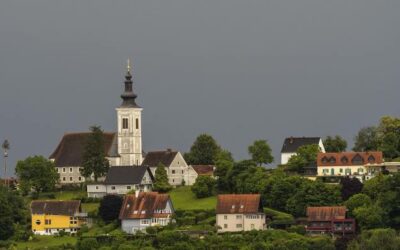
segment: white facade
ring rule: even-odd
[[[281,153],[281,163],[282,165],[287,164],[289,160],[292,156],[296,155],[296,152],[284,152],[286,153]],[[318,144],[320,152],[324,153],[326,152],[323,144],[322,139],[320,139]]]
[[[173,160],[169,166],[166,166],[166,171],[168,176],[169,182],[170,185],[174,186],[178,186],[182,184],[182,180],[184,180],[186,186],[187,185],[193,185],[195,182],[198,175],[196,171],[190,166],[187,164],[182,155],[179,151],[177,153]],[[153,176],[155,176],[155,172],[157,167],[153,167],[149,168],[151,169]]]
[[[82,183],[86,180],[85,179],[81,174],[80,171],[81,167],[75,166],[71,166],[67,167],[56,167],[57,173],[59,174],[60,178],[60,180],[59,178],[61,184],[77,184]]]
[[[236,214],[216,214],[216,223],[218,228],[218,232],[234,232],[245,231],[258,230],[262,230],[266,229],[266,223],[265,214],[261,213],[247,214]]]
[[[141,165],[143,160],[142,153],[142,149],[141,116],[142,108],[131,108],[120,107],[116,109],[117,113],[118,125],[118,153],[121,157],[115,161],[117,166],[137,165]]]

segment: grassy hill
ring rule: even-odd
[[[209,197],[200,199],[197,199],[194,194],[191,190],[189,186],[183,186],[185,187],[180,187],[176,188],[169,192],[169,194],[172,200],[174,208],[178,210],[187,210],[204,209],[208,210],[211,209],[215,209],[217,201],[216,196]]]

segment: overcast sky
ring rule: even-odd
[[[198,133],[210,133],[225,148],[231,151],[237,159],[247,158],[247,147],[256,139],[267,139],[272,146],[277,162],[283,139],[288,136],[310,136],[343,135],[352,145],[352,139],[360,127],[376,124],[382,115],[400,116],[400,0],[144,0],[140,1],[78,0],[14,0],[0,2],[0,140],[9,139],[11,144],[10,163],[13,167],[18,159],[37,154],[49,157],[65,132],[87,131],[89,126],[97,124],[107,131],[114,131],[116,126],[115,109],[121,102],[126,58],[133,60],[134,84],[138,104],[143,107],[143,143],[145,151],[169,148],[187,151]]]

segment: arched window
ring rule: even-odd
[[[371,163],[375,163],[375,157],[372,155],[371,154],[368,158],[368,162]]]
[[[362,158],[360,154],[356,154],[352,159],[352,164],[357,165],[362,165],[364,163],[364,159]]]
[[[322,163],[328,163],[328,159],[325,155],[321,160]]]
[[[347,157],[345,156],[344,155],[341,159],[341,163],[343,164],[347,164],[349,161]]]
[[[334,158],[333,156],[329,158],[329,163],[333,163],[332,164],[336,163],[336,161],[335,156]]]

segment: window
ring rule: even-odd
[[[37,220],[35,221],[36,225],[40,225],[41,223],[41,221],[39,220]]]
[[[331,168],[331,175],[334,175],[335,173],[334,168]]]
[[[364,171],[364,169],[362,168],[358,168],[358,173],[363,173]]]
[[[341,167],[339,170],[340,173],[343,173],[343,169]]]
[[[83,172],[83,168],[79,168],[79,172],[82,173]]]
[[[184,170],[182,170],[182,174],[184,174]]]
[[[232,205],[232,209],[235,209],[235,205]]]
[[[73,168],[69,168],[69,172],[72,173],[73,172]]]
[[[175,170],[172,170],[172,174],[175,174]]]
[[[73,177],[70,177],[70,181],[73,181]]]
[[[141,222],[142,225],[146,225],[150,224],[149,220],[147,219],[142,219]]]
[[[66,181],[66,177],[63,177],[63,181]]]
[[[97,186],[94,188],[97,190],[100,188]]]
[[[355,166],[356,164],[358,165],[362,165],[364,162],[363,158],[359,155],[361,154],[357,154],[353,157],[352,162]]]
[[[81,181],[83,179],[80,177],[78,177],[78,180]]]
[[[344,164],[347,164],[348,162],[348,158],[344,156],[341,158],[341,162]]]
[[[51,225],[51,219],[46,219],[45,221],[45,225]]]
[[[321,159],[322,163],[327,163],[328,162],[328,158],[325,156]]]
[[[136,118],[136,129],[139,129],[139,120],[140,119]]]
[[[375,163],[375,157],[371,155],[371,156],[368,157],[368,162],[371,163]]]
[[[123,118],[122,121],[122,128],[124,129],[128,129],[128,118]]]
[[[333,163],[332,164],[336,163],[336,160],[333,156],[329,158],[329,163]]]
[[[236,224],[236,228],[242,228],[242,224]]]
[[[224,228],[227,228],[229,226],[226,224],[224,224]]]
[[[242,219],[242,215],[236,215],[236,219]]]
[[[224,215],[224,219],[227,220],[227,215]]]
[[[115,190],[115,186],[112,186],[111,189],[114,190]]]
[[[66,168],[63,168],[63,173],[67,172],[66,171]]]
[[[127,186],[127,189],[130,190],[131,188],[131,186]]]
[[[351,169],[350,168],[346,168],[345,171],[345,173],[346,175],[350,175],[351,173]]]

